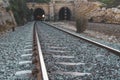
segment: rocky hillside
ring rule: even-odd
[[[1,31],[8,28],[15,26],[16,24],[13,14],[11,11],[6,11],[6,8],[7,6],[9,4],[2,1],[0,3],[0,31]]]
[[[88,16],[88,18],[90,21],[97,22],[112,23],[120,24],[120,8],[118,7],[114,8],[116,7],[112,8],[107,8],[102,6],[105,5],[101,3],[96,1],[97,2],[90,2],[86,0],[79,0],[79,3],[77,0],[76,5],[76,11],[78,12],[75,12],[79,14],[77,14],[77,18],[81,13],[87,16]]]
[[[94,22],[99,22],[112,23],[120,24],[120,9],[118,8],[108,8],[102,7],[104,8],[98,8],[92,12],[90,14],[90,20]]]

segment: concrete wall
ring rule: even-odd
[[[59,3],[57,4],[55,4],[55,13],[57,17],[57,21],[59,18],[59,12],[61,8],[66,7],[71,11],[71,19],[75,18],[74,17],[75,12],[74,14],[75,10],[74,12],[74,4],[72,3],[61,3],[63,4]]]

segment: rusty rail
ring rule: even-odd
[[[38,80],[49,80],[46,68],[44,60],[42,53],[42,52],[39,39],[38,36],[38,35],[35,25],[36,27],[36,22],[34,23],[33,36],[33,59],[32,63],[35,64],[36,68],[34,70],[33,68],[32,75],[38,78],[36,79]]]

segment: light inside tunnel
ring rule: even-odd
[[[44,18],[45,16],[43,13],[42,17]]]
[[[43,9],[39,8],[37,8],[36,10],[35,8],[34,15],[34,20],[43,20],[45,16],[45,13]]]
[[[59,14],[59,20],[71,20],[71,12],[69,8],[65,7],[64,7],[60,9]]]

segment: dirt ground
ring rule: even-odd
[[[91,37],[99,39],[104,40],[111,42],[120,43],[120,25],[115,24],[111,24],[97,23],[88,23],[88,25],[86,31],[82,34],[84,34]],[[71,22],[73,21],[69,22],[58,22],[58,24],[62,24],[62,28],[63,27],[76,31],[75,24],[75,22]]]

